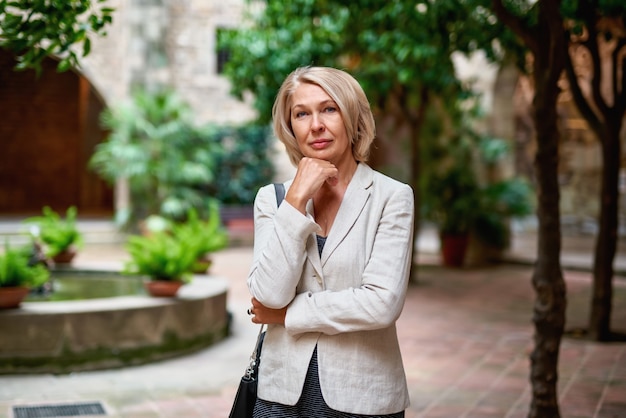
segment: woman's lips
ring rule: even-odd
[[[311,147],[317,150],[320,150],[326,148],[332,141],[328,139],[324,139],[322,140],[317,140],[311,143]]]

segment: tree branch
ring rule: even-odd
[[[614,51],[613,52],[613,70],[614,79],[613,83],[614,89],[614,109],[617,115],[623,115],[626,111],[626,51],[622,51],[622,49],[626,48],[626,38],[622,37],[618,41]],[[619,82],[617,77],[620,60],[620,52],[624,55],[621,60],[621,82]],[[622,86],[620,91],[617,86]]]
[[[597,18],[587,15],[584,22],[589,35],[587,40],[582,43],[588,50],[590,54],[592,62],[592,78],[591,82],[592,90],[592,96],[595,103],[602,115],[607,115],[609,111],[609,108],[606,101],[602,95],[601,84],[602,86],[602,67],[599,53],[598,40],[600,35],[597,30],[596,25]]]
[[[518,36],[522,38],[524,45],[525,43],[534,54],[538,51],[538,44],[537,40],[533,35],[531,31],[524,23],[520,17],[513,14],[505,7],[502,0],[492,0],[492,8],[497,17]]]
[[[594,131],[598,134],[600,133],[602,124],[599,118],[583,94],[578,79],[577,75],[575,72],[572,60],[571,54],[568,52],[565,57],[565,70],[571,92],[575,103],[582,115],[589,123]],[[602,139],[602,135],[598,135],[598,138]],[[570,35],[567,31],[566,35]]]

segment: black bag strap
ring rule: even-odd
[[[285,188],[283,183],[274,183],[274,185],[276,193],[277,207],[279,207],[285,196]]]
[[[260,361],[260,354],[265,334],[265,324],[261,324],[257,337],[257,339],[254,350],[250,357],[250,362],[244,373],[244,378],[250,380],[256,378],[258,372],[258,368]],[[284,198],[285,194],[285,188],[283,183],[274,183],[276,193],[277,207],[281,204]]]
[[[258,373],[258,369],[260,361],[260,355],[265,334],[264,328],[266,324],[261,324],[257,337],[257,339],[254,350],[251,355],[249,364],[244,373],[244,378],[249,380],[256,379]]]

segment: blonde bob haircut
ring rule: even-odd
[[[346,72],[335,68],[306,66],[298,68],[288,75],[278,92],[272,111],[274,133],[285,146],[291,162],[295,167],[303,157],[292,129],[291,122],[291,98],[297,87],[302,83],[307,83],[316,85],[323,89],[333,100],[337,105],[343,120],[348,137],[352,145],[352,153],[356,161],[364,163],[368,160],[371,146],[375,137],[375,124],[368,99],[357,80]]]

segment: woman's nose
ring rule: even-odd
[[[321,115],[317,114],[314,114],[313,116],[311,129],[313,130],[311,131],[319,131],[324,129],[324,124]]]

